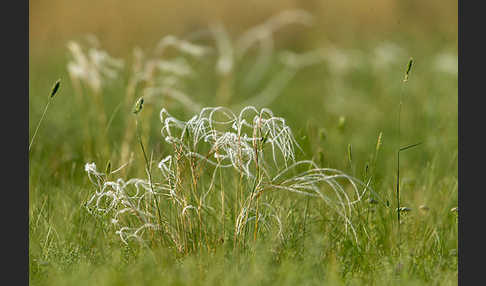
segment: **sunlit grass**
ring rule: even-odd
[[[76,74],[71,56],[52,62],[51,72],[32,77],[30,84],[30,134],[32,139],[45,105],[45,94],[55,78],[71,79],[63,81],[62,94],[43,121],[32,147],[29,165],[29,277],[32,285],[126,285],[189,285],[322,284],[328,282],[333,285],[457,285],[457,76],[453,53],[446,50],[412,54],[405,43],[377,43],[373,47],[357,44],[354,50],[331,48],[296,53],[275,49],[254,51],[234,62],[229,73],[226,61],[232,52],[224,49],[225,35],[220,26],[209,30],[216,40],[193,45],[176,38],[164,37],[162,42],[175,44],[170,58],[159,57],[148,51],[134,51],[134,58],[121,60],[108,57],[99,46],[92,50],[92,60],[106,58],[113,62],[107,70],[88,64]],[[127,239],[120,231],[120,218],[89,211],[88,206],[108,207],[109,202],[93,204],[102,184],[128,182],[131,178],[140,178],[139,184],[149,193],[165,188],[166,192],[156,200],[150,196],[138,210],[148,211],[147,222],[162,227],[146,231],[142,239]],[[288,190],[310,192],[306,184],[319,184],[330,167],[370,187],[370,192],[358,186],[360,197],[346,216],[328,201]],[[412,55],[414,64],[403,100],[400,135],[396,127],[404,68]],[[400,205],[396,200],[396,148],[418,143],[423,143],[400,158]],[[247,108],[247,131],[238,126],[240,113],[250,101],[256,108]],[[133,117],[132,106],[140,96],[144,96],[143,110]],[[231,121],[228,126],[215,128],[204,125],[216,121]],[[203,106],[221,105],[228,109],[207,109],[207,113],[200,113]],[[402,208],[399,235],[396,207]],[[151,74],[150,63],[158,64],[158,73]],[[207,114],[217,110],[222,111],[212,121]],[[123,222],[135,227],[136,215]],[[239,135],[245,134],[246,145],[237,140]],[[261,52],[268,57],[268,61],[257,58]],[[342,192],[352,193],[351,183]],[[92,172],[92,182],[84,170]],[[83,57],[78,53],[78,65]]]

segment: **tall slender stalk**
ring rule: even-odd
[[[161,226],[161,216],[158,199],[154,192],[153,183],[150,164],[144,147],[143,142],[141,138],[141,132],[139,127],[138,116],[139,112],[142,110],[143,106],[143,101],[144,103],[143,97],[140,97],[135,104],[133,112],[136,116],[135,118],[137,134],[137,138],[142,150],[143,156],[144,156],[146,172],[149,178],[150,189],[154,195],[156,208],[157,210],[158,218],[159,222],[159,226]]]
[[[55,83],[53,87],[49,96],[48,101],[46,105],[40,120],[39,121],[36,128],[30,143],[29,146],[29,154],[37,133],[42,122],[47,112],[49,106],[56,93],[58,92],[60,85],[60,79],[58,79]]]
[[[401,89],[399,102],[398,121],[398,140],[397,161],[397,165],[396,188],[397,211],[398,233],[398,246],[399,258],[401,255],[400,246],[401,240],[401,236],[400,225],[401,221],[400,212],[401,212],[400,207],[400,152],[412,147],[416,146],[421,143],[411,145],[406,147],[401,148],[401,112],[402,108],[403,100],[402,101],[405,86],[408,81],[409,76],[413,63],[413,58],[410,58],[409,62],[408,62],[404,78],[402,81],[402,85]]]

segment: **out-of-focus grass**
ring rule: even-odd
[[[285,42],[300,46],[316,42],[338,43],[342,45],[355,46],[356,42],[379,41],[399,36],[409,37],[421,42],[420,48],[427,48],[433,41],[428,40],[431,36],[442,41],[457,41],[457,1],[441,1],[437,0],[423,1],[416,0],[406,1],[394,1],[372,0],[365,3],[357,0],[341,1],[297,1],[283,0],[277,3],[268,0],[255,2],[241,1],[213,1],[209,2],[193,1],[147,0],[142,3],[137,3],[130,1],[80,1],[70,2],[55,0],[47,1],[29,1],[29,46],[31,55],[42,56],[47,54],[58,55],[58,48],[73,38],[89,33],[96,33],[104,42],[104,46],[117,55],[129,51],[136,45],[147,47],[151,46],[164,34],[184,35],[202,27],[206,27],[208,23],[221,22],[228,26],[232,33],[237,34],[254,25],[283,10],[294,9],[303,9],[312,12],[316,19],[314,28],[308,30],[298,29],[285,38]]]

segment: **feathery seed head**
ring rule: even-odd
[[[413,209],[406,207],[400,207],[400,208],[396,210],[398,211],[399,210],[401,212],[409,212]]]
[[[98,172],[94,163],[85,164],[85,169],[91,182],[98,188],[86,204],[88,211],[109,215],[118,229],[116,233],[125,244],[131,238],[141,240],[145,231],[162,227],[151,223],[155,216],[152,210],[144,208],[154,197],[163,200],[170,197],[180,208],[179,212],[190,218],[192,211],[199,212],[199,207],[205,207],[205,194],[201,199],[201,205],[196,208],[188,203],[178,190],[177,182],[181,174],[178,164],[186,158],[190,158],[192,164],[205,163],[200,165],[214,168],[210,190],[218,169],[233,169],[251,182],[261,174],[260,181],[251,196],[258,196],[269,187],[273,189],[319,198],[337,210],[357,240],[356,232],[350,219],[356,203],[363,199],[366,192],[373,190],[362,182],[338,170],[327,168],[320,168],[311,160],[295,161],[295,148],[300,148],[284,118],[274,116],[270,109],[259,110],[252,106],[246,106],[237,115],[225,107],[206,107],[186,122],[172,116],[163,108],[159,114],[163,125],[161,132],[165,141],[174,147],[174,152],[160,161],[158,165],[163,177],[163,182],[153,184],[148,180],[133,178],[127,181],[120,178],[112,181],[107,179],[104,173]],[[245,219],[254,209],[243,207],[237,219],[235,229],[238,235],[250,219],[262,219],[257,217]],[[135,215],[141,222],[133,225],[124,225],[125,219]],[[140,97],[133,108],[135,115],[141,111],[144,99]],[[111,167],[109,162],[105,172],[109,173]],[[351,188],[343,187],[346,180]]]

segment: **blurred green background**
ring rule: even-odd
[[[62,78],[63,82],[60,94],[37,135],[45,138],[41,148],[45,154],[62,150],[62,157],[46,157],[47,164],[62,172],[75,161],[79,169],[86,161],[94,159],[117,161],[124,130],[131,119],[125,115],[134,99],[129,99],[120,106],[126,95],[127,78],[132,69],[134,48],[138,47],[148,54],[161,38],[170,34],[181,38],[217,23],[222,24],[233,41],[246,31],[283,11],[298,9],[309,12],[313,17],[313,25],[288,25],[274,34],[274,51],[288,50],[299,54],[321,48],[327,57],[325,61],[299,70],[286,84],[275,101],[266,105],[277,115],[285,117],[300,139],[309,149],[304,156],[317,158],[318,151],[324,152],[325,165],[343,169],[347,166],[346,159],[347,145],[352,144],[357,164],[362,168],[373,150],[379,131],[384,132],[384,158],[390,157],[397,143],[396,128],[398,105],[404,71],[410,57],[415,58],[411,78],[405,90],[402,127],[404,133],[401,145],[425,141],[420,152],[409,152],[410,161],[417,167],[442,154],[457,153],[457,1],[385,1],[381,0],[363,1],[174,1],[49,1],[29,1],[29,87],[30,93],[29,108],[30,138],[43,110],[47,94],[56,79]],[[125,62],[124,71],[118,81],[103,89],[103,107],[106,118],[114,117],[110,129],[105,133],[111,154],[102,154],[99,149],[89,153],[84,147],[89,140],[100,140],[99,133],[82,133],[83,126],[101,129],[92,119],[98,103],[83,95],[86,100],[78,101],[67,71],[67,64],[72,58],[67,47],[69,40],[82,41],[87,34],[98,37],[101,49]],[[188,96],[203,106],[220,105],[216,95],[224,82],[214,72],[212,58],[199,67],[197,78],[189,83]],[[161,100],[153,103],[153,114],[145,120],[150,121],[150,139],[154,146],[160,142],[160,124],[157,114],[162,107],[171,108],[175,115],[187,119],[193,114]],[[276,58],[273,54],[272,64],[267,75],[261,78],[258,89],[245,90],[237,85],[232,87],[234,103],[242,102],[266,85],[279,70]],[[391,170],[394,161],[390,159],[382,162],[384,169]],[[236,78],[246,76],[244,63]],[[317,140],[324,132],[327,139],[324,143]],[[346,120],[345,128],[340,128],[339,120]]]
[[[44,126],[39,132],[39,137],[49,136],[43,149],[63,150],[66,162],[76,159],[80,163],[96,156],[82,151],[83,141],[80,130],[90,116],[77,100],[66,68],[71,57],[66,44],[71,40],[77,41],[90,34],[98,38],[101,48],[113,57],[126,61],[120,81],[103,90],[104,111],[108,119],[113,115],[111,130],[106,135],[115,155],[127,123],[122,117],[130,102],[120,107],[119,103],[126,95],[127,73],[131,72],[134,48],[139,47],[148,54],[163,36],[172,35],[183,37],[216,23],[221,23],[233,40],[245,31],[286,10],[299,9],[309,12],[314,17],[312,26],[290,25],[277,31],[273,37],[276,51],[286,49],[300,54],[320,48],[328,52],[326,61],[299,70],[281,91],[278,98],[268,105],[275,113],[288,119],[291,127],[298,131],[304,128],[325,128],[328,136],[327,146],[315,142],[309,156],[319,148],[333,148],[326,160],[326,164],[344,167],[343,158],[348,144],[352,144],[356,153],[371,151],[380,131],[384,131],[385,147],[394,148],[396,131],[396,116],[404,69],[410,57],[415,59],[411,79],[407,86],[403,114],[404,144],[425,141],[421,163],[428,161],[435,153],[448,146],[454,151],[457,147],[457,1],[386,1],[382,0],[362,1],[185,1],[63,1],[59,0],[29,1],[29,88],[30,92],[29,109],[30,135],[42,113],[46,95],[56,79],[63,78],[62,94],[51,108]],[[208,65],[201,65],[199,71],[200,79],[193,81],[188,91],[191,98],[206,107],[220,104],[215,98],[222,81],[207,72]],[[151,132],[154,142],[160,141],[160,123],[154,114],[151,119]],[[279,69],[273,58],[268,76],[262,78],[259,88],[263,87]],[[235,99],[239,102],[254,93],[234,86]],[[154,105],[155,114],[168,102],[161,100]],[[346,120],[346,129],[337,129],[340,117]],[[83,100],[88,109],[95,109],[95,103]],[[173,111],[185,118],[191,116],[190,112],[180,113]]]
[[[272,1],[181,1],[149,0],[138,2],[123,0],[111,0],[95,1],[31,0],[29,4],[29,46],[32,66],[38,61],[50,59],[49,55],[63,53],[66,41],[88,33],[96,34],[101,40],[103,46],[115,55],[121,55],[130,51],[135,45],[146,47],[154,44],[165,34],[183,35],[214,22],[222,21],[231,33],[237,34],[254,25],[283,10],[294,9],[302,9],[312,13],[315,17],[315,25],[309,29],[292,30],[280,38],[288,44],[299,46],[313,46],[331,43],[340,46],[353,46],[360,42],[365,44],[372,41],[407,40],[415,43],[408,43],[427,49],[433,41],[437,47],[444,44],[457,46],[457,1],[420,0],[400,1],[374,0],[366,1],[353,0],[339,1],[292,1],[288,0]]]
[[[276,50],[283,48],[297,52],[304,52],[312,49],[327,48],[345,52],[363,52],[361,57],[348,57],[346,76],[340,76],[345,81],[338,81],[321,66],[305,69],[298,73],[288,87],[298,84],[300,105],[292,107],[296,112],[309,111],[306,107],[314,107],[313,102],[333,102],[333,96],[349,103],[345,110],[329,109],[336,114],[345,114],[347,109],[356,113],[355,108],[362,108],[356,100],[352,102],[345,100],[349,90],[367,94],[374,93],[378,98],[381,93],[396,94],[395,90],[387,89],[379,82],[386,81],[390,88],[399,87],[404,68],[410,56],[415,59],[414,73],[426,80],[420,72],[430,71],[440,81],[439,88],[447,88],[441,83],[448,80],[452,85],[449,90],[453,101],[456,95],[457,61],[452,63],[452,78],[446,73],[437,72],[437,60],[443,53],[457,57],[457,1],[417,1],[388,1],[382,0],[360,1],[356,0],[336,1],[165,1],[148,0],[139,2],[107,0],[93,1],[31,0],[29,4],[29,52],[30,116],[37,119],[43,108],[33,108],[34,100],[40,95],[39,106],[43,106],[44,96],[58,77],[63,78],[64,88],[70,86],[66,65],[70,58],[67,46],[68,41],[81,39],[88,34],[94,34],[100,42],[100,46],[112,56],[127,61],[125,68],[128,69],[134,48],[139,47],[146,51],[152,49],[161,38],[170,34],[182,37],[215,23],[221,23],[233,39],[246,30],[285,10],[300,9],[310,12],[314,19],[313,26],[291,25],[278,31],[274,37]],[[387,70],[381,74],[371,72],[372,67],[378,60],[378,48],[390,44],[399,49]],[[427,88],[423,87],[416,96],[427,99]],[[320,111],[313,113],[313,108],[303,116],[323,115]],[[357,58],[361,63],[352,63]],[[62,117],[61,122],[69,118]]]

